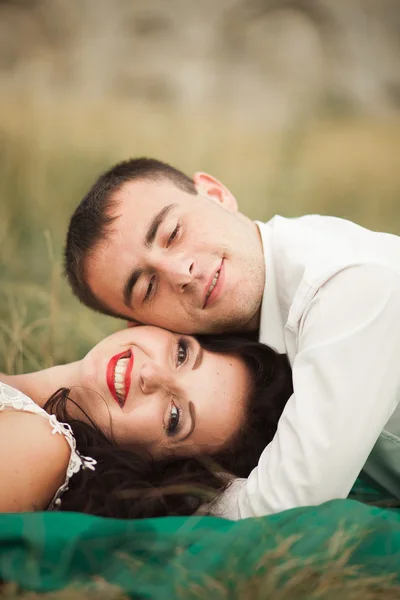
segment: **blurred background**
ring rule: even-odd
[[[17,372],[77,358],[101,338],[122,323],[93,313],[75,301],[62,277],[62,250],[69,216],[99,172],[118,160],[146,154],[174,164],[188,174],[204,169],[223,181],[237,196],[241,209],[252,217],[267,220],[276,213],[291,216],[315,212],[349,218],[371,228],[400,233],[400,0],[0,0],[0,371]]]

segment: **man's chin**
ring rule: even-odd
[[[202,333],[213,334],[221,334],[243,332],[253,332],[258,331],[259,327],[261,311],[260,308],[254,312],[243,314],[241,311],[240,314],[232,314],[227,317],[226,315],[220,320],[214,319]]]
[[[220,321],[214,321],[206,325],[202,330],[197,332],[203,334],[215,334],[219,335],[222,334],[233,333],[244,330],[244,322],[236,319],[231,320],[224,319]]]

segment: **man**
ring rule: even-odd
[[[210,175],[196,173],[192,180],[170,166],[151,159],[138,159],[119,164],[100,177],[78,207],[71,220],[66,247],[66,273],[76,295],[87,305],[108,314],[188,333],[259,330],[259,340],[288,355],[293,369],[294,394],[286,406],[273,442],[266,448],[245,486],[240,486],[237,517],[252,516],[346,496],[374,445],[400,401],[400,237],[368,231],[352,223],[331,217],[309,216],[291,220],[277,217],[265,224],[254,223],[238,211],[236,199],[226,187]]]

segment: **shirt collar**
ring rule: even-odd
[[[286,349],[284,337],[284,332],[281,313],[278,300],[276,284],[275,268],[272,247],[272,232],[270,222],[266,223],[255,221],[260,233],[264,255],[265,269],[265,284],[261,308],[259,337],[259,341],[270,346],[277,351],[281,353],[285,353]]]

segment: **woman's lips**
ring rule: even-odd
[[[107,384],[111,394],[117,403],[121,408],[125,405],[126,399],[128,395],[131,383],[131,377],[134,360],[134,355],[132,350],[128,350],[113,356],[108,363],[106,377]],[[118,397],[115,386],[115,371],[118,361],[122,358],[129,358],[129,362],[127,364],[124,379],[124,396],[123,401]]]

